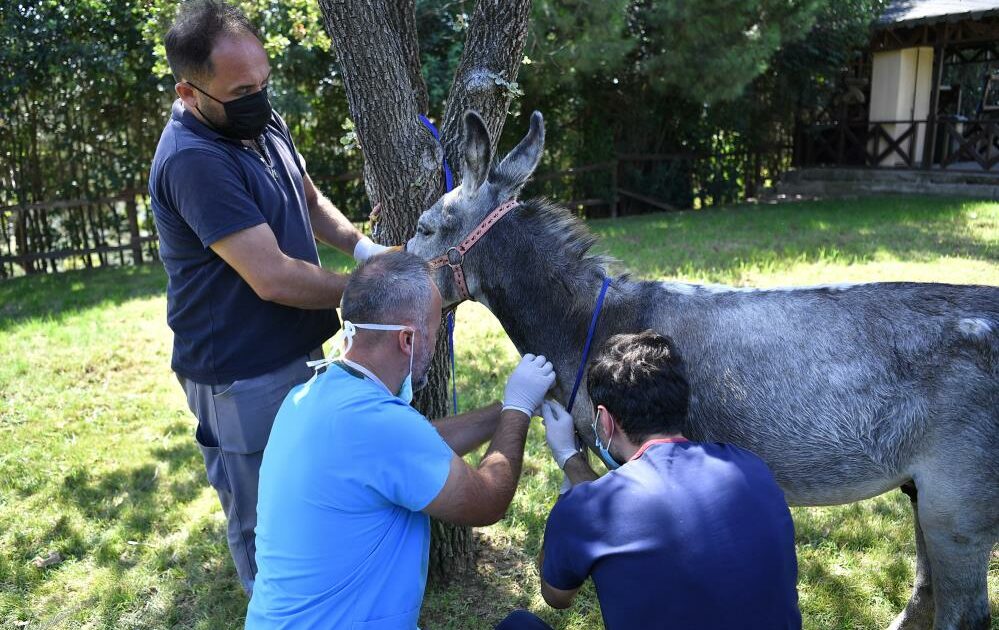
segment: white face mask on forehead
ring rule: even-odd
[[[327,367],[337,360],[342,360],[380,384],[384,385],[376,376],[362,366],[343,357],[351,350],[353,339],[358,329],[385,331],[395,331],[410,330],[413,334],[413,342],[409,362],[409,372],[403,382],[399,392],[394,394],[407,404],[411,403],[413,396],[412,375],[413,357],[415,353],[415,344],[416,332],[413,326],[380,324],[356,324],[344,319],[343,325],[344,345],[338,354],[331,358],[307,362],[307,366],[318,370]]]

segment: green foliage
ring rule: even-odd
[[[471,0],[416,0],[416,17],[423,77],[428,91],[429,109],[428,114],[433,118],[442,116],[453,78],[461,56],[469,18],[475,2]]]
[[[143,10],[130,2],[105,2],[94,0],[67,3],[46,0],[32,3],[3,3],[0,8],[0,150],[3,162],[0,171],[0,204],[88,195],[101,196],[137,185],[147,167],[163,115],[160,105],[164,87],[151,72],[151,48],[142,36]]]
[[[823,3],[819,0],[701,0],[695,3],[684,0],[670,0],[662,2],[646,1],[636,2],[634,13],[643,45],[639,62],[644,73],[650,76],[652,86],[661,93],[669,89],[680,90],[693,99],[706,102],[732,99],[740,95],[747,84],[767,69],[770,58],[781,46],[805,37]]]
[[[672,162],[624,164],[620,178],[682,207],[732,201],[751,191],[755,182],[773,178],[787,160],[775,147],[787,145],[797,105],[823,102],[835,90],[856,46],[863,45],[869,24],[885,0],[703,0],[605,0],[535,0],[523,65],[518,78],[497,77],[498,84],[515,96],[511,113],[517,119],[534,108],[545,113],[549,142],[540,172],[604,162],[618,153],[666,153],[687,155]],[[125,188],[144,188],[148,166],[174,94],[162,46],[163,36],[180,5],[174,0],[135,3],[124,0],[43,0],[0,5],[0,204],[116,194]],[[362,219],[369,209],[362,185],[337,180],[337,176],[361,170],[362,157],[354,138],[338,68],[315,0],[235,0],[259,27],[274,70],[272,88],[274,104],[286,118],[316,184],[354,218]],[[476,0],[417,0],[416,18],[431,117],[442,114]],[[535,185],[532,190],[562,199],[608,198],[613,187],[609,171]],[[523,125],[509,124],[501,146],[511,147],[523,131]]]

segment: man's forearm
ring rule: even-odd
[[[345,276],[328,272],[311,262],[291,257],[281,251],[273,232],[267,224],[261,224],[224,237],[211,245],[212,250],[237,272],[262,300],[304,309],[330,309],[338,307],[346,281]]]
[[[598,476],[589,465],[585,453],[580,452],[573,455],[565,462],[564,469],[564,473],[572,485],[596,480]]]
[[[317,239],[352,256],[355,247],[362,234],[343,214],[335,205],[320,192],[316,191],[316,198],[309,208],[313,231]]]
[[[282,269],[269,292],[261,296],[263,299],[284,305],[304,309],[333,309],[339,306],[347,278],[340,274],[335,274],[324,270],[318,266],[303,260],[289,258],[281,263]]]
[[[479,472],[489,480],[499,504],[508,505],[514,495],[522,468],[523,456],[527,433],[530,423],[530,418],[522,412],[514,410],[505,410],[500,413],[498,424],[489,448],[478,467]]]
[[[434,421],[432,423],[444,440],[458,456],[463,456],[482,445],[495,434],[500,414],[501,406],[498,402],[485,407],[452,417]]]

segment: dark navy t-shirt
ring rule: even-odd
[[[161,136],[151,168],[149,186],[152,207],[159,236],[161,258],[168,274],[167,318],[174,335],[172,367],[179,375],[204,384],[222,384],[267,373],[314,349],[336,332],[340,324],[334,309],[304,310],[265,301],[209,246],[228,235],[264,223],[269,225],[285,255],[318,264],[319,260],[304,192],[304,170],[285,123],[275,112],[262,137],[270,159],[270,166],[255,152],[238,141],[227,139],[197,120],[178,100],[173,104],[172,115]]]
[[[593,482],[576,485],[555,504],[546,526],[543,579],[554,588],[572,591],[592,575],[606,626],[609,630],[639,628],[755,629],[766,630],[799,629],[801,624],[796,587],[797,570],[792,519],[783,495],[766,465],[750,452],[724,443],[654,443],[639,457]]]

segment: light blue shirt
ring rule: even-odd
[[[297,628],[415,629],[426,585],[430,537],[428,516],[421,512],[439,493],[446,482],[453,452],[428,420],[372,380],[334,363],[322,374],[291,391],[278,412],[261,464],[256,529],[256,559],[258,571],[246,621],[247,629]]]

